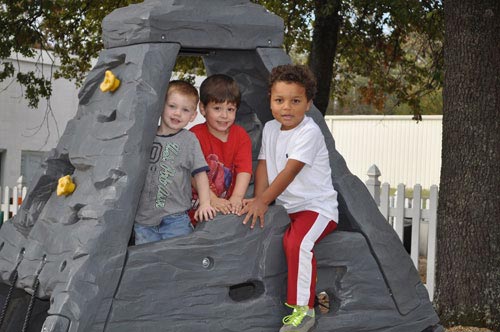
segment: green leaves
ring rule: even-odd
[[[384,113],[391,112],[394,107],[405,104],[411,113],[422,113],[426,111],[418,100],[442,88],[442,70],[443,13],[441,0],[411,0],[405,1],[383,0],[345,0],[340,3],[339,14],[341,19],[332,78],[333,83],[330,93],[331,99],[341,104],[349,104],[351,108],[358,108],[356,104],[364,104],[375,112]],[[315,23],[314,10],[321,14],[329,14],[334,8],[332,2],[296,0],[285,1],[269,0],[255,0],[284,19],[286,33],[284,49],[294,57],[295,62],[303,62],[311,50],[312,28]],[[352,100],[354,90],[357,100]],[[335,29],[333,25],[325,29]],[[329,39],[322,42],[329,43]],[[332,34],[321,33],[327,36]]]
[[[424,113],[425,109],[419,100],[440,89],[442,85],[443,12],[440,0],[409,0],[405,1],[383,0],[338,0],[340,7],[335,1],[307,0],[252,0],[283,18],[285,28],[284,49],[297,62],[306,63],[311,50],[314,23],[318,16],[326,17],[334,11],[338,11],[340,22],[337,33],[322,33],[321,29],[315,32],[319,38],[338,38],[334,40],[323,40],[319,42],[335,43],[336,52],[333,63],[332,85],[326,92],[326,97],[345,105],[364,104],[376,112],[387,113],[392,108],[405,104],[412,113]],[[76,84],[81,84],[91,66],[91,62],[103,47],[101,39],[101,23],[104,17],[114,9],[138,2],[141,0],[74,0],[14,1],[0,0],[0,58],[4,59],[15,53],[30,57],[40,50],[51,50],[60,60],[61,65],[52,77],[74,80]],[[36,107],[40,98],[50,97],[51,77],[44,77],[42,72],[18,75],[11,64],[4,63],[0,70],[0,81],[13,77],[26,87],[26,96],[29,100],[30,107]],[[189,57],[178,61],[175,69],[188,75],[203,74],[205,69],[199,58]],[[327,26],[323,29],[337,29],[332,26]],[[323,68],[321,73],[330,72]]]
[[[55,56],[59,58],[61,65],[53,74],[53,78],[63,77],[74,81],[78,84],[82,82],[86,74],[90,69],[92,59],[96,58],[102,48],[101,35],[101,23],[104,17],[114,9],[139,1],[125,0],[105,1],[90,0],[86,1],[80,0],[48,0],[40,1],[24,0],[16,1],[0,0],[0,58],[5,59],[16,53],[29,57],[33,57],[41,51],[52,51]],[[30,107],[37,107],[40,98],[49,98],[51,94],[51,87],[52,75],[45,76],[43,71],[20,73],[15,73],[15,67],[5,64],[0,73],[0,82],[11,77],[16,79],[24,88]]]
[[[34,72],[22,73],[18,72],[16,76],[18,82],[25,87],[25,97],[28,101],[29,107],[36,108],[38,105],[40,98],[50,98],[52,91],[51,84],[50,80],[48,80],[42,77],[36,77]]]
[[[361,94],[360,102],[373,106],[377,112],[384,113],[390,111],[385,102],[390,96],[398,104],[407,104],[413,112],[419,114],[425,112],[418,101],[424,96],[442,87],[442,76],[438,73],[442,72],[442,10],[440,1],[428,1],[424,2],[415,0],[402,2],[380,0],[343,2],[352,4],[346,12],[346,18],[340,32],[338,62],[338,73],[333,94],[340,99],[345,98],[344,92],[354,88]],[[358,85],[351,79],[357,77],[367,77],[367,85]],[[341,73],[350,72],[352,77],[346,79]]]

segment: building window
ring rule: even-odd
[[[39,151],[22,151],[21,156],[21,174],[23,177],[23,185],[29,187],[30,187],[32,181],[35,175],[40,171],[44,158],[45,152]]]

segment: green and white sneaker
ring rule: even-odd
[[[315,325],[314,310],[313,308],[308,316],[309,307],[307,305],[305,306],[290,305],[285,303],[285,305],[293,309],[292,314],[284,317],[282,321],[284,325],[280,328],[279,332],[310,332]]]

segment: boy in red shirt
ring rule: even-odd
[[[250,181],[252,170],[252,151],[251,140],[244,128],[235,124],[236,113],[241,101],[241,95],[238,85],[235,80],[225,74],[215,74],[204,80],[200,87],[200,101],[199,106],[201,114],[207,119],[205,123],[197,125],[190,129],[197,137],[200,142],[201,148],[210,169],[208,173],[210,185],[210,203],[215,210],[224,214],[239,213],[242,208],[242,202]],[[195,205],[192,207],[196,208],[197,196],[194,192]]]

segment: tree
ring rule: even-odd
[[[81,83],[91,67],[91,61],[103,47],[101,40],[101,20],[114,9],[133,3],[142,2],[138,0],[106,0],[102,1],[90,0],[50,0],[38,1],[24,0],[12,1],[0,0],[0,59],[5,59],[15,53],[21,54],[28,57],[34,57],[38,49],[42,51],[49,50],[56,56],[60,58],[61,66],[54,74],[54,78],[62,77],[75,80],[77,84]],[[15,78],[25,89],[25,96],[31,107],[37,107],[40,98],[50,98],[52,77],[47,77],[30,72],[26,73],[16,72],[15,63],[2,60],[0,68],[0,82],[9,78]]]
[[[317,78],[318,84],[318,91],[314,100],[315,106],[325,114],[327,108],[330,100],[330,93],[333,74],[333,66],[336,52],[341,21],[340,14],[341,0],[314,0],[315,8],[315,19],[312,36],[311,50],[308,58],[309,66]]]
[[[397,103],[406,102],[418,113],[422,111],[418,101],[424,96],[441,86],[441,0],[408,0],[404,2],[389,0],[251,0],[263,5],[284,19],[285,27],[284,49],[299,61],[307,61],[319,80],[319,89],[315,103],[324,114],[331,97],[339,98],[349,91],[358,77],[366,77],[368,83],[360,90],[364,101],[375,106],[381,113],[390,94]],[[104,16],[116,8],[139,2],[141,0],[77,0],[73,1],[57,0],[33,1],[28,0],[12,1],[0,0],[0,58],[4,59],[17,52],[27,56],[34,56],[33,47],[52,51],[61,61],[62,67],[54,73],[54,77],[65,77],[81,83],[90,67],[91,59],[95,58],[102,48],[100,25]],[[26,87],[25,95],[32,107],[36,106],[40,98],[48,98],[51,93],[51,77],[41,77],[31,73],[16,73],[14,63],[4,62],[0,70],[0,81],[13,77]],[[417,46],[408,44],[410,34],[414,34],[413,40],[420,41]],[[181,70],[191,66],[185,61],[178,66]]]
[[[490,328],[495,331],[500,331],[500,180],[499,172],[500,158],[500,58],[500,2],[496,0],[444,0],[445,22],[445,64],[442,160],[438,214],[438,237],[435,305],[444,324],[459,324]]]
[[[302,52],[308,54],[309,65],[318,78],[319,90],[314,102],[324,115],[329,101],[349,94],[354,82],[360,78],[367,78],[367,83],[360,90],[364,102],[375,106],[380,112],[384,111],[386,101],[391,94],[396,101],[396,106],[403,102],[407,103],[417,116],[424,111],[420,103],[421,98],[439,89],[442,82],[442,10],[441,1],[437,0],[422,1],[418,0],[399,1],[389,0],[317,0],[313,1],[301,0],[280,1],[276,0],[252,0],[263,5],[283,18],[285,23],[285,49],[295,54]],[[295,19],[289,19],[292,13]]]

